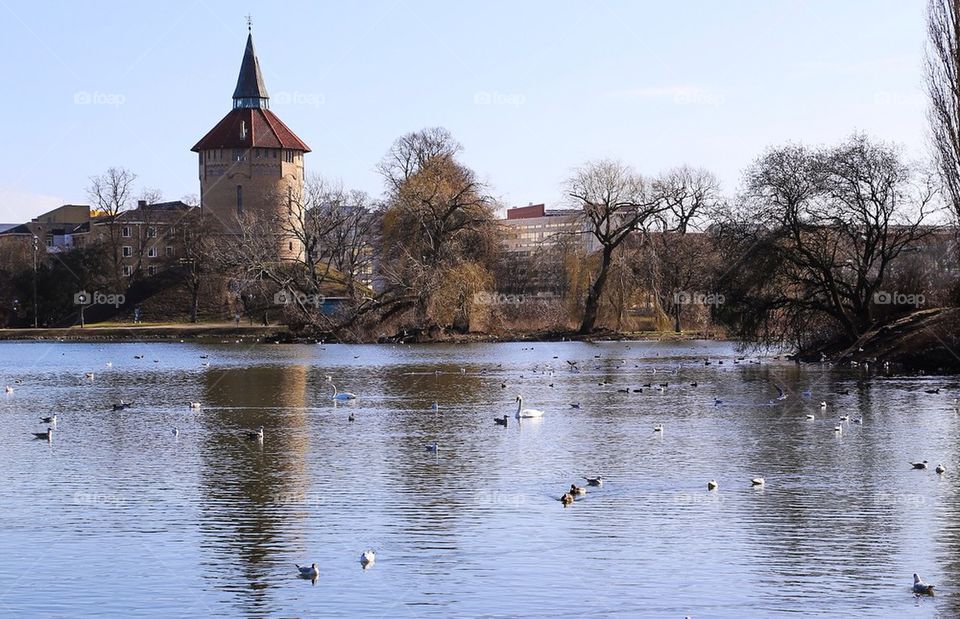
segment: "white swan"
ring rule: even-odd
[[[336,385],[332,381],[332,376],[326,376],[326,380],[331,383],[331,385],[333,388],[333,394],[331,400],[343,401],[356,399],[358,397],[354,394],[349,392],[338,392]]]
[[[524,418],[538,418],[544,416],[544,411],[537,409],[526,409],[522,408],[522,396],[518,395],[516,398],[517,406],[516,417],[517,419]]]

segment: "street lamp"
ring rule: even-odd
[[[37,329],[38,325],[37,289],[38,252],[39,250],[39,238],[35,234],[33,237],[33,327]]]

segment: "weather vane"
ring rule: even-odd
[[[249,14],[246,16],[246,20],[248,28],[248,32],[252,32],[252,16],[253,15]]]

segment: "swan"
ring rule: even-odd
[[[920,595],[934,595],[934,585],[930,584],[924,582],[917,573],[913,573],[914,583],[912,589],[913,593]]]
[[[938,464],[935,470],[937,474],[941,474],[941,475],[946,472],[945,468],[942,464]]]
[[[716,480],[710,480],[707,485],[708,490],[715,490],[718,488],[718,484]]]
[[[264,441],[264,426],[259,426],[256,431],[249,431],[245,432],[245,437],[249,440]]]
[[[312,563],[310,567],[302,567],[296,563],[295,565],[299,571],[299,575],[304,578],[316,579],[319,575],[319,571],[316,563]]]
[[[538,418],[544,416],[544,411],[536,409],[522,409],[522,396],[518,395],[516,398],[517,406],[516,417],[517,419],[524,418]]]
[[[33,433],[35,439],[40,439],[50,441],[52,440],[53,429],[48,427],[46,431],[42,433]]]
[[[751,482],[753,486],[761,486],[765,485],[765,481],[764,477],[758,477],[752,479]]]
[[[331,383],[331,385],[333,388],[333,394],[331,400],[343,401],[356,399],[357,397],[355,394],[347,392],[338,392],[336,385],[332,381],[332,376],[326,376],[326,380]]]
[[[594,478],[588,477],[584,477],[584,478],[589,486],[602,486],[603,482],[602,476],[598,476]]]
[[[374,550],[369,549],[361,553],[360,560],[362,566],[367,567],[373,564],[376,560],[376,554]]]

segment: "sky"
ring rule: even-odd
[[[818,144],[837,143],[856,131],[901,145],[908,157],[920,160],[928,155],[922,68],[926,3],[922,0],[601,1],[513,1],[226,2],[0,1],[0,48],[5,86],[0,101],[0,223],[21,222],[62,203],[86,203],[90,177],[118,165],[136,172],[138,187],[159,189],[167,200],[198,193],[197,156],[189,149],[229,111],[247,34],[246,15],[252,15],[254,40],[273,111],[313,149],[306,159],[307,171],[379,196],[384,187],[374,167],[397,137],[424,127],[445,126],[464,147],[462,158],[506,205],[564,205],[563,183],[578,166],[598,158],[620,159],[649,177],[677,165],[703,166],[718,175],[727,194],[735,194],[743,171],[765,148],[790,141]]]

